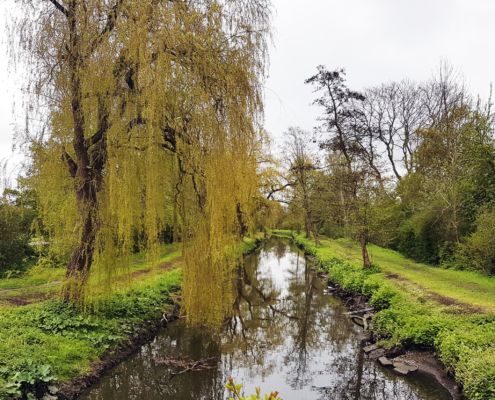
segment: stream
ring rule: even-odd
[[[135,399],[158,400],[221,400],[229,398],[224,387],[228,376],[233,376],[236,383],[242,383],[246,394],[254,393],[255,387],[260,386],[263,392],[277,390],[283,400],[339,400],[349,399],[438,400],[451,399],[450,394],[430,376],[417,373],[406,377],[398,376],[364,356],[360,343],[362,329],[351,322],[341,301],[325,292],[326,280],[318,276],[310,260],[287,240],[274,238],[263,243],[260,249],[244,258],[244,265],[238,269],[235,287],[236,299],[233,305],[234,317],[230,318],[220,332],[214,333],[204,329],[187,327],[183,320],[172,323],[162,330],[152,342],[141,347],[135,354],[109,371],[80,398],[87,400],[114,400]],[[214,361],[209,370],[173,375],[174,369],[158,362],[160,358],[197,360],[209,358]]]

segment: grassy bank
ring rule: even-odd
[[[128,339],[136,335],[147,321],[157,318],[171,302],[170,295],[179,289],[181,272],[176,268],[149,274],[141,278],[130,286],[118,289],[109,296],[96,298],[88,304],[86,313],[56,300],[48,300],[23,306],[3,306],[0,310],[0,398],[16,397],[26,393],[41,393],[49,386],[54,393],[56,384],[85,373],[89,372],[91,363],[97,360],[108,350],[125,344]]]
[[[450,371],[455,373],[456,378],[463,386],[467,399],[486,400],[495,399],[495,279],[471,272],[447,270],[416,263],[391,250],[370,246],[370,253],[375,267],[370,271],[362,270],[359,246],[347,240],[332,240],[324,239],[319,247],[300,235],[292,235],[298,245],[317,258],[332,280],[346,290],[366,295],[373,306],[379,310],[374,319],[374,329],[383,345],[388,346],[399,344],[432,348]],[[287,232],[273,232],[279,234],[287,236]]]
[[[103,355],[125,346],[145,329],[148,323],[159,318],[172,304],[173,293],[179,291],[181,279],[181,253],[178,245],[163,246],[160,259],[153,263],[147,260],[145,254],[136,254],[125,268],[117,269],[112,277],[112,292],[108,295],[108,281],[95,272],[90,283],[92,297],[83,311],[57,300],[65,270],[54,268],[34,268],[21,277],[12,279],[0,279],[0,399],[14,398],[45,393],[50,390],[55,393],[59,384],[90,372],[92,363],[101,359]],[[263,236],[257,235],[246,239],[238,250],[246,254],[255,250]]]
[[[25,305],[55,298],[59,295],[65,272],[65,268],[46,267],[38,265],[32,268],[20,277],[0,279],[0,310],[5,307]],[[170,262],[176,262],[181,255],[178,243],[169,245],[162,245],[158,261],[149,261],[145,253],[134,254],[126,264],[116,268],[112,273],[111,283],[114,288],[125,287],[136,277],[144,277],[155,274],[168,267]],[[105,274],[96,272],[92,275],[90,283],[91,290],[97,293],[107,289],[109,282]]]

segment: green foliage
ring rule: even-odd
[[[421,143],[416,151],[418,165],[416,169],[401,180],[397,188],[397,193],[401,200],[396,212],[396,218],[399,222],[395,241],[392,245],[407,256],[419,261],[445,265],[449,267],[477,269],[492,274],[495,270],[495,258],[493,236],[495,196],[495,144],[490,132],[490,121],[478,112],[462,107],[449,112],[435,127],[422,130],[420,134]]]
[[[397,291],[389,286],[384,284],[382,284],[372,291],[371,292],[370,304],[378,310],[382,310],[387,308],[390,306],[393,299],[396,295]],[[364,284],[363,287],[364,290]]]
[[[476,288],[472,291],[478,296],[486,282],[487,293],[493,293],[493,279],[472,272],[435,269],[406,260],[391,251],[372,247],[372,252],[381,256],[374,258],[381,260],[380,267],[372,271],[366,271],[360,268],[359,249],[353,247],[347,242],[343,242],[323,240],[320,248],[299,235],[295,239],[298,245],[317,258],[322,266],[329,274],[330,279],[347,290],[366,295],[370,298],[370,303],[378,310],[373,321],[373,329],[385,346],[392,346],[397,344],[412,345],[421,347],[434,348],[446,367],[451,370],[462,385],[468,399],[486,400],[495,398],[495,316],[494,312],[474,313],[461,304],[447,305],[434,301],[435,297],[431,292],[425,290],[421,285],[429,285],[437,290],[453,278],[460,286],[452,289],[452,294],[462,292],[462,282],[468,282]],[[405,274],[409,279],[399,277],[398,272]],[[350,257],[351,262],[344,261],[344,257]],[[400,268],[400,263],[405,263],[404,269]],[[475,299],[465,295],[464,299]]]
[[[495,274],[495,208],[481,212],[477,217],[475,225],[475,231],[467,238],[466,243],[459,248],[458,255],[458,260],[461,260],[465,266],[481,270],[491,274]]]
[[[26,201],[25,196],[21,192],[13,190],[5,190],[4,194],[0,198],[0,275],[11,277],[19,274],[26,265],[25,261],[34,255],[34,251],[29,244],[31,237],[31,225],[35,217],[35,210],[33,206]]]
[[[447,367],[455,371],[457,379],[463,383],[465,393],[469,399],[490,399],[495,398],[495,353],[494,349],[495,337],[495,316],[486,319],[480,318],[475,318],[469,326],[460,326],[453,330],[447,330],[440,333],[437,338],[437,344],[442,360]]]
[[[19,308],[4,308],[0,309],[0,393],[4,394],[12,392],[14,399],[21,393],[25,395],[40,393],[49,389],[55,390],[54,384],[74,377],[87,371],[91,362],[97,360],[104,352],[121,344],[141,330],[144,323],[152,319],[160,317],[163,311],[171,302],[171,294],[179,289],[181,276],[180,270],[172,270],[143,280],[129,288],[125,288],[108,296],[95,298],[83,311],[78,308],[59,301],[48,301]]]
[[[229,400],[283,400],[278,396],[278,392],[272,392],[263,396],[262,397],[260,387],[256,388],[256,393],[248,396],[242,394],[242,384],[236,384],[231,376],[226,384],[226,387],[230,395]]]
[[[36,365],[31,362],[27,362],[22,368],[10,376],[8,368],[0,368],[0,395],[3,398],[20,398],[26,395],[28,399],[40,398],[42,395],[44,400],[57,399],[55,396],[59,389],[55,385],[56,378],[52,375],[51,365]],[[5,376],[7,380],[2,380]]]

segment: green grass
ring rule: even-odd
[[[64,275],[63,269],[50,268],[46,269],[34,268],[20,278],[0,279],[0,303],[3,295],[4,304],[0,308],[0,399],[17,398],[28,393],[44,392],[56,385],[89,371],[91,363],[101,358],[102,354],[117,347],[139,332],[148,321],[156,319],[171,305],[172,294],[180,289],[181,275],[179,245],[168,245],[163,247],[158,261],[152,261],[144,254],[137,254],[132,257],[129,264],[113,270],[111,290],[109,294],[105,274],[95,273],[90,282],[91,296],[83,311],[60,301],[56,295],[49,299],[35,298],[33,304],[14,306],[8,302],[10,296],[29,298],[44,292],[50,296],[57,293]],[[237,251],[245,253],[253,251],[262,239],[262,234],[245,239]]]
[[[129,337],[138,332],[144,322],[158,317],[170,301],[170,293],[178,290],[180,283],[180,270],[176,269],[152,275],[127,288],[122,288],[107,296],[99,296],[89,303],[85,312],[56,300],[46,301],[22,307],[3,308],[0,313],[0,398],[6,397],[8,391],[17,396],[44,386],[69,379],[89,371],[91,362],[96,361],[106,351],[125,341]]]
[[[0,308],[5,306],[9,307],[14,301],[22,304],[27,303],[33,303],[57,297],[61,287],[65,274],[65,268],[56,268],[37,265],[30,269],[20,277],[0,279]],[[128,285],[136,275],[146,275],[160,272],[159,266],[177,260],[181,254],[180,248],[178,244],[172,244],[170,245],[162,245],[157,260],[150,260],[145,253],[138,253],[131,256],[127,263],[123,263],[121,267],[116,266],[110,275],[95,270],[91,277],[90,286],[91,293],[98,293],[104,290],[108,291],[108,286],[111,285],[113,289]]]
[[[396,275],[400,278],[395,280],[394,285],[399,286],[403,289],[415,292],[419,289],[452,299],[459,303],[465,304],[474,308],[479,308],[485,312],[495,312],[495,277],[487,276],[476,272],[445,269],[415,262],[392,250],[382,248],[374,245],[369,245],[369,252],[372,263],[378,265],[384,274]],[[324,238],[321,242],[321,248],[317,250],[323,259],[337,258],[358,266],[361,265],[361,250],[359,244],[347,239],[329,240]]]
[[[319,247],[302,236],[293,234],[297,244],[318,259],[322,268],[328,272],[331,280],[347,291],[365,294],[371,303],[378,311],[374,319],[373,329],[383,346],[402,344],[408,346],[425,346],[434,349],[447,368],[456,374],[456,379],[463,385],[467,399],[484,400],[495,399],[495,287],[493,278],[472,272],[447,270],[413,262],[393,251],[370,245],[370,251],[375,267],[365,271],[361,266],[359,246],[348,240],[334,240],[324,239]]]

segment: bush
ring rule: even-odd
[[[468,237],[466,243],[460,247],[458,255],[467,265],[489,274],[495,274],[495,209],[487,210],[479,214],[476,220],[476,231]]]
[[[376,288],[372,294],[370,300],[370,304],[378,310],[382,310],[389,307],[393,298],[396,296],[396,291],[390,287],[384,284]]]
[[[476,353],[461,360],[456,370],[456,376],[459,381],[463,383],[465,393],[468,398],[474,400],[488,400],[495,399],[495,352],[492,346],[491,349]]]
[[[5,275],[9,270],[21,268],[26,259],[34,255],[34,251],[29,244],[30,238],[30,226],[33,218],[32,214],[15,205],[9,204],[0,199],[0,276]]]

